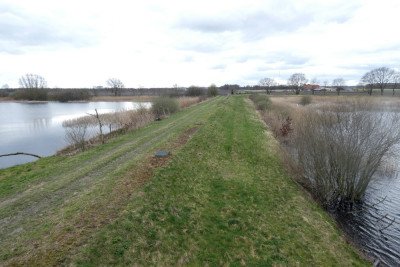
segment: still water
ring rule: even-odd
[[[0,155],[5,154],[19,152],[31,153],[43,156],[49,156],[55,154],[56,151],[68,145],[65,139],[65,131],[61,123],[66,120],[84,116],[88,113],[94,114],[96,108],[99,113],[106,113],[120,110],[135,109],[141,104],[149,107],[151,103],[119,102],[100,102],[66,103],[46,102],[34,103],[26,102],[20,103],[8,102],[0,103]],[[0,168],[4,168],[36,160],[36,158],[22,155],[16,156],[0,157]]]
[[[400,178],[398,174],[400,170],[398,166],[396,171],[393,175],[389,175],[379,172],[375,174],[375,179],[369,187],[364,195],[362,203],[355,205],[351,211],[345,211],[337,212],[333,214],[338,223],[351,238],[357,246],[363,250],[370,257],[380,260],[380,266],[400,266]]]

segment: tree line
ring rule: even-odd
[[[394,95],[400,80],[400,72],[390,68],[386,67],[379,67],[371,70],[367,72],[361,77],[358,87],[363,89],[365,91],[370,95],[372,95],[374,89],[379,89],[382,96],[385,89],[392,89]],[[291,86],[294,93],[297,95],[303,90],[309,81],[306,77],[304,73],[293,73],[289,78],[286,85]],[[334,87],[338,94],[345,88],[346,84],[345,80],[340,77],[332,80],[331,85],[327,79],[322,82],[325,90],[329,86]],[[275,87],[279,84],[272,78],[267,77],[260,80],[258,85],[264,89],[269,95]],[[317,78],[313,78],[310,82],[310,89],[313,93],[321,84],[321,83]]]
[[[171,88],[151,88],[151,90],[145,88],[131,89],[133,95],[161,95],[167,92],[173,96],[193,95],[197,96],[203,94],[216,95],[222,92],[225,94],[236,94],[238,90],[248,88],[265,90],[266,94],[271,94],[273,90],[292,90],[297,96],[302,91],[306,89],[311,90],[313,95],[316,90],[321,90],[321,85],[325,91],[328,86],[335,89],[338,95],[346,88],[346,81],[341,77],[336,78],[331,81],[325,80],[321,81],[316,78],[314,78],[309,81],[304,73],[294,73],[287,79],[287,85],[279,84],[271,77],[267,77],[260,80],[258,84],[252,87],[248,86],[244,88],[236,84],[228,84],[218,87],[213,84],[207,88],[195,86],[191,86],[188,88],[179,88],[176,84]],[[19,85],[21,89],[12,96],[16,99],[37,100],[54,100],[63,102],[79,100],[88,100],[91,96],[96,95],[96,91],[91,92],[87,89],[71,89],[55,90],[50,93],[47,89],[47,82],[45,78],[36,74],[26,74],[19,79]],[[400,82],[400,72],[387,67],[381,67],[370,70],[361,77],[358,87],[370,95],[372,95],[375,89],[380,91],[382,96],[385,89],[392,89],[393,96]],[[120,96],[124,89],[127,89],[122,81],[117,78],[110,78],[106,81],[107,89],[114,96]],[[0,96],[8,96],[2,92]],[[7,89],[8,86],[2,89]]]
[[[0,97],[5,97],[10,96],[16,100],[55,101],[63,102],[84,100],[85,101],[89,100],[91,97],[100,95],[103,96],[107,96],[111,95],[116,97],[121,95],[138,96],[144,95],[157,96],[179,97],[186,96],[215,96],[219,94],[218,87],[213,84],[208,87],[191,86],[188,88],[180,88],[176,85],[172,88],[140,88],[136,89],[132,88],[126,88],[123,82],[117,78],[111,78],[106,81],[107,88],[102,87],[99,89],[63,89],[57,88],[49,90],[46,79],[40,75],[34,74],[26,74],[19,79],[19,89],[10,89],[8,85],[0,91]]]

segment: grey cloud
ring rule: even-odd
[[[309,62],[310,58],[306,56],[294,54],[289,52],[278,52],[268,55],[266,55],[261,58],[265,63],[265,64],[284,65],[286,69],[287,68],[290,69],[296,67],[300,67],[307,64]],[[259,67],[262,68],[269,69],[269,67]]]
[[[176,46],[177,49],[182,50],[193,51],[201,53],[213,53],[222,51],[224,49],[225,45],[218,40],[217,39],[211,40],[207,40],[202,40],[192,41],[190,40],[186,41],[182,41],[178,44]]]
[[[219,17],[197,16],[186,16],[181,18],[177,23],[177,27],[183,28],[205,33],[239,32],[243,33],[245,40],[251,39],[252,40],[262,38],[269,34],[279,32],[287,32],[294,31],[309,23],[312,18],[303,14],[301,15],[285,17],[265,12],[259,11],[259,12],[238,16],[239,15],[231,14],[222,15]]]
[[[226,65],[224,64],[217,64],[219,65],[212,66],[211,69],[220,70],[222,70],[226,68]]]
[[[341,8],[341,12],[334,12],[328,7],[323,5],[311,6],[306,5],[299,10],[291,5],[274,4],[276,5],[268,10],[248,11],[237,11],[223,14],[216,16],[193,14],[184,15],[177,20],[175,27],[206,33],[241,32],[244,39],[250,41],[260,39],[273,34],[293,32],[307,26],[313,22],[318,20],[324,23],[343,23],[350,19],[357,6],[353,3],[351,6],[347,5]]]
[[[180,18],[176,25],[180,28],[186,28],[192,30],[203,32],[220,33],[220,32],[231,31],[237,30],[238,26],[234,19],[222,17],[214,17],[192,16],[185,16]]]
[[[29,15],[18,7],[4,4],[0,4],[0,52],[14,54],[24,53],[25,49],[29,47],[42,47],[48,49],[57,46],[65,46],[80,47],[89,45],[94,43],[96,39],[95,34],[89,28],[72,26],[61,22],[56,19],[48,17],[44,17],[37,15]]]
[[[190,56],[185,56],[183,60],[183,62],[189,62],[189,63],[194,61],[194,57],[189,55]]]
[[[250,59],[248,57],[244,56],[242,57],[241,57],[237,59],[236,60],[237,63],[244,63],[248,61]]]

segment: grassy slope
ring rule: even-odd
[[[331,266],[370,265],[358,257],[355,249],[350,247],[321,208],[306,196],[298,186],[287,177],[277,158],[269,149],[271,142],[250,103],[242,97],[232,97],[220,103],[216,112],[205,123],[197,133],[181,151],[175,155],[173,160],[166,168],[158,170],[157,174],[148,185],[137,190],[132,196],[127,206],[118,219],[104,227],[90,240],[88,244],[72,254],[70,260],[79,265],[163,265],[258,265],[262,266],[279,265],[318,265]]]
[[[169,118],[160,122],[155,122],[146,127],[126,134],[104,145],[97,147],[73,157],[50,157],[41,159],[35,162],[0,170],[0,265],[9,264],[29,264],[54,265],[63,262],[71,250],[80,245],[101,227],[114,220],[127,204],[130,194],[152,176],[151,171],[147,166],[142,166],[154,151],[161,148],[166,148],[175,153],[179,145],[179,140],[174,143],[186,130],[194,127],[194,122],[206,120],[215,110],[215,106],[222,99],[214,99],[174,114]]]

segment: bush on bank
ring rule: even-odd
[[[252,96],[251,94],[249,98],[253,101],[256,106],[257,109],[260,110],[264,111],[268,109],[270,109],[271,105],[271,101],[269,97],[267,95],[261,94],[253,94]]]
[[[154,115],[158,118],[160,117],[167,116],[170,114],[177,112],[179,109],[179,104],[177,100],[172,98],[164,97],[159,97],[155,99],[154,100],[152,106],[152,111]]]

